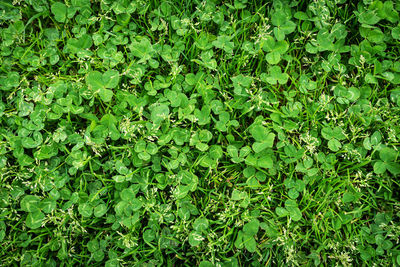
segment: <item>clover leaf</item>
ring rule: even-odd
[[[249,88],[252,82],[252,77],[245,76],[241,74],[239,75],[231,78],[231,79],[233,83],[234,89],[235,94],[242,95],[247,93],[243,92],[245,89]]]
[[[270,66],[269,72],[268,74],[264,73],[261,74],[260,79],[264,82],[268,83],[272,85],[278,84],[286,84],[289,78],[289,75],[286,73],[282,72],[281,68],[278,66],[272,66],[271,68]]]
[[[41,227],[43,221],[45,217],[45,216],[42,212],[38,211],[30,213],[29,213],[26,218],[25,222],[28,227],[32,229],[36,229],[40,227]]]
[[[62,23],[65,22],[65,21],[67,17],[67,7],[64,3],[58,2],[54,2],[51,6],[51,11],[54,15],[55,20]]]
[[[109,70],[102,74],[101,73],[97,71],[93,71],[89,73],[86,77],[86,83],[91,90],[94,91],[95,94],[99,94],[100,98],[105,102],[109,102],[111,101],[114,94],[112,90],[109,90],[117,87],[119,82],[119,72],[115,70]]]
[[[360,90],[354,87],[346,88],[343,86],[336,86],[334,90],[334,93],[337,98],[336,101],[341,104],[348,104],[348,103],[356,101],[360,96]]]
[[[169,109],[167,105],[165,104],[161,104],[154,107],[151,112],[151,119],[155,124],[159,124],[168,118],[169,113]]]
[[[231,40],[233,38],[226,35],[219,35],[216,40],[211,43],[217,48],[224,50],[225,52],[230,54],[233,53],[234,45],[233,41],[232,43]]]
[[[295,30],[296,26],[294,22],[290,20],[291,16],[291,15],[287,13],[284,9],[277,9],[272,15],[272,16],[271,20],[273,25],[277,27],[274,28],[274,34],[275,38],[279,41],[281,41],[285,39],[285,35],[287,35],[291,33]]]
[[[275,134],[268,131],[264,126],[260,125],[254,125],[250,130],[250,132],[255,141],[252,146],[253,150],[257,153],[262,151],[267,148],[272,148],[273,146],[274,141],[275,137]]]
[[[136,63],[144,63],[144,64],[152,58],[155,52],[152,45],[150,41],[147,37],[144,37],[139,40],[141,41],[133,41],[129,46],[133,56],[139,58],[138,62]]]
[[[396,175],[400,173],[400,164],[396,161],[399,153],[393,149],[388,147],[384,147],[379,151],[379,155],[380,159],[375,162],[373,166],[374,168],[374,172],[377,174],[382,174],[387,170],[394,175]]]
[[[258,232],[260,223],[257,219],[254,219],[244,225],[242,231],[239,231],[237,238],[235,242],[235,246],[238,248],[242,248],[243,246],[250,252],[255,252],[257,248],[257,244],[255,240],[255,236]]]

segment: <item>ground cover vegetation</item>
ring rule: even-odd
[[[26,0],[0,0],[0,263],[5,266],[277,266],[395,266],[400,264],[400,151],[400,5],[399,1],[293,0],[203,0],[68,0],[64,1]]]

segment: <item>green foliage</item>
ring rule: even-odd
[[[5,266],[278,266],[400,266],[400,212],[399,208],[400,176],[400,3],[391,0],[337,1],[173,0],[169,1],[117,0],[75,0],[65,1],[28,0],[24,1],[0,1],[0,226],[0,263]]]

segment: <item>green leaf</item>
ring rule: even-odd
[[[246,197],[247,193],[246,195],[246,192],[242,192],[236,189],[234,189],[232,193],[232,197],[231,195],[232,200],[233,200],[237,201],[242,199]]]
[[[231,145],[228,145],[227,147],[227,151],[228,155],[232,158],[237,158],[238,156],[238,150],[235,146]]]
[[[371,142],[369,137],[366,137],[363,142],[363,145],[365,149],[369,150],[373,149],[372,148]]]
[[[40,209],[45,213],[50,213],[56,209],[57,204],[55,200],[54,199],[46,198],[47,199],[43,199],[40,203]]]
[[[342,201],[344,203],[350,203],[354,201],[355,201],[356,198],[355,197],[352,193],[349,192],[345,192],[343,196]]]
[[[90,89],[94,91],[95,94],[99,94],[100,98],[105,102],[109,102],[111,101],[114,94],[112,90],[106,89],[109,88],[114,88],[118,86],[119,80],[119,72],[115,70],[109,70],[102,74],[97,71],[93,71],[89,73],[86,77],[86,83]]]
[[[259,229],[260,222],[256,219],[254,219],[244,225],[243,228],[243,232],[248,235],[252,236],[256,235]]]
[[[285,24],[289,18],[284,9],[279,9],[274,12],[273,12],[271,17],[271,21],[274,26],[281,26]]]
[[[114,88],[118,86],[119,82],[119,72],[115,70],[108,70],[102,75],[102,79],[105,84],[103,85],[107,88]]]
[[[253,143],[253,149],[258,151],[255,152],[259,152],[262,150],[266,148],[272,148],[274,142],[275,136],[275,134],[269,132],[264,126],[260,125],[254,125],[250,130],[252,137],[258,142],[255,146]]]
[[[392,162],[388,162],[384,165],[386,165],[386,169],[391,173],[394,175],[396,175],[400,174],[400,164],[398,163]]]
[[[285,39],[285,31],[280,27],[275,27],[273,30],[275,38],[279,41],[281,41]]]
[[[200,234],[196,232],[192,232],[190,233],[189,234],[189,244],[192,246],[197,246],[201,244],[202,243],[204,239],[201,234]]]
[[[134,191],[130,188],[126,188],[124,189],[120,192],[120,196],[122,200],[129,202],[134,199],[135,199],[136,195]]]
[[[169,113],[169,109],[167,105],[163,104],[157,105],[159,106],[154,107],[151,113],[151,119],[155,124],[159,124],[163,121],[168,118]]]
[[[276,214],[280,217],[285,217],[289,215],[289,213],[285,208],[281,207],[277,207],[275,210]]]
[[[43,138],[41,133],[37,131],[35,131],[32,136],[33,137],[23,137],[21,142],[23,147],[26,148],[30,149],[38,147],[43,142]]]
[[[65,22],[67,15],[67,6],[64,4],[60,2],[56,2],[51,5],[51,11],[54,15],[55,20],[62,23]]]
[[[235,247],[239,249],[242,249],[244,245],[243,242],[243,235],[244,235],[242,231],[239,231],[236,239],[234,245],[235,243]]]
[[[282,73],[282,71],[280,67],[278,66],[272,66],[269,71],[269,74],[262,73],[260,76],[260,79],[264,82],[268,83],[272,85],[279,83],[280,84],[286,84],[289,78],[289,75],[285,73]]]
[[[339,151],[342,146],[340,142],[336,139],[332,139],[328,141],[328,145],[329,149],[335,152]]]
[[[297,221],[301,220],[302,216],[302,214],[299,208],[297,207],[289,207],[291,208],[287,208],[287,209],[289,213],[289,215],[293,221]]]
[[[105,204],[101,204],[97,205],[94,209],[94,216],[97,217],[101,217],[106,214],[107,210],[107,208]]]
[[[189,186],[181,185],[179,185],[175,188],[174,195],[177,199],[181,199],[185,197],[189,192],[190,190]]]
[[[392,30],[391,34],[394,39],[399,40],[400,40],[400,26],[395,26],[397,27],[393,27]]]
[[[299,192],[294,188],[293,188],[289,190],[288,195],[291,199],[295,199],[299,197]]]
[[[268,135],[268,131],[264,126],[260,125],[256,125],[250,129],[250,132],[252,136],[256,141],[260,142],[264,141],[264,138]]]
[[[22,210],[28,212],[33,212],[40,211],[39,204],[40,204],[40,200],[39,197],[31,195],[26,195],[21,201],[20,203],[21,207]]]
[[[367,10],[360,13],[356,12],[358,13],[358,18],[359,22],[364,24],[373,25],[379,22],[380,20],[380,19],[375,10]]]
[[[386,170],[386,163],[381,161],[377,161],[376,163],[375,161],[373,168],[375,173],[377,174],[381,174],[385,172]]]
[[[117,119],[111,114],[106,114],[101,118],[100,122],[102,127],[101,129],[103,130],[105,126],[107,130],[108,128],[108,133],[106,132],[111,138],[113,140],[118,140],[120,137],[120,133],[117,128],[115,124],[117,123]]]
[[[258,167],[264,168],[268,169],[273,167],[273,162],[272,158],[268,155],[266,155],[259,158],[258,157],[257,163]]]
[[[375,131],[372,135],[370,139],[371,143],[371,145],[376,146],[381,142],[382,138],[381,133],[379,131]]]
[[[271,52],[266,55],[266,59],[269,64],[273,64],[274,65],[279,63],[281,59],[281,57],[280,53],[276,52],[277,51],[273,51]]]
[[[385,250],[388,250],[392,248],[393,247],[393,243],[389,240],[384,240],[382,244],[382,248]]]
[[[348,88],[347,96],[348,100],[352,101],[353,102],[359,99],[359,98],[361,94],[360,95],[360,90],[354,87],[349,87],[351,88]]]
[[[247,235],[249,234],[244,233],[243,238],[243,242],[245,247],[250,253],[254,253],[256,251],[257,245],[257,244],[254,237],[251,235]]]
[[[262,151],[269,147],[269,144],[267,143],[261,142],[263,143],[259,142],[254,142],[256,143],[253,143],[252,147],[254,151],[255,152],[257,153]]]
[[[129,47],[133,55],[139,59],[138,63],[145,63],[152,58],[154,51],[153,47],[149,39],[145,37],[141,38],[140,42],[134,41],[132,43]]]
[[[234,43],[232,42],[231,41],[232,38],[226,35],[219,35],[216,40],[211,43],[217,48],[224,50],[225,52],[230,54],[233,53]]]
[[[384,38],[384,33],[378,28],[374,28],[376,29],[369,30],[367,35],[366,38],[370,41],[374,43],[379,43],[383,42]]]
[[[113,91],[108,89],[102,88],[101,88],[99,92],[99,95],[102,101],[106,102],[110,102],[112,99],[113,95]]]
[[[396,160],[398,154],[395,150],[388,147],[383,147],[379,152],[380,159],[384,161],[385,162],[392,162]]]
[[[297,205],[297,203],[293,200],[286,200],[285,203],[285,207],[289,214],[289,215],[293,221],[297,221],[301,220],[302,216],[302,214],[300,210]]]
[[[194,228],[196,232],[202,232],[208,229],[209,225],[207,218],[201,217],[196,219],[193,224],[193,228]]]
[[[95,91],[99,91],[102,88],[104,88],[104,84],[102,79],[102,75],[100,72],[96,71],[91,71],[86,77],[86,82],[89,87],[93,90]]]
[[[41,227],[43,221],[45,217],[45,216],[42,212],[38,211],[34,211],[36,212],[29,213],[27,216],[26,221],[25,219],[26,226],[32,229],[36,229],[40,227]]]
[[[143,240],[148,243],[152,242],[156,237],[156,234],[154,230],[152,229],[146,229],[143,234]]]
[[[83,203],[78,206],[78,208],[79,214],[82,215],[82,216],[87,218],[92,216],[93,212],[93,207],[89,204],[87,203]]]
[[[100,249],[99,243],[97,239],[92,239],[94,240],[90,240],[87,244],[87,247],[89,252],[93,253]]]

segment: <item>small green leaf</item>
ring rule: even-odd
[[[26,195],[21,201],[20,203],[21,207],[22,210],[28,212],[35,212],[40,210],[39,205],[40,201],[39,197],[31,195]]]
[[[343,196],[342,201],[344,203],[350,203],[354,201],[355,201],[356,198],[355,197],[352,193],[349,192],[345,192]]]
[[[134,199],[135,199],[136,195],[134,191],[130,188],[126,188],[124,189],[120,192],[120,196],[122,200],[129,202]]]
[[[289,215],[289,213],[285,208],[281,207],[277,207],[275,210],[276,214],[280,217],[285,217]]]
[[[143,236],[144,241],[148,243],[152,242],[156,237],[156,234],[154,230],[152,229],[148,229],[144,231]]]
[[[259,158],[258,157],[257,163],[258,167],[264,168],[268,169],[273,167],[273,162],[272,158],[268,155],[264,155],[266,156],[263,156]]]
[[[89,87],[90,88],[95,91],[98,91],[105,86],[102,80],[102,75],[100,72],[96,71],[91,71],[86,77],[86,82]]]
[[[302,216],[302,214],[299,208],[297,207],[289,207],[291,208],[287,208],[287,209],[289,213],[289,215],[293,221],[297,221],[301,220]]]
[[[380,159],[384,161],[385,162],[391,162],[395,161],[398,154],[395,150],[388,147],[383,147],[379,152]]]
[[[386,163],[381,161],[377,161],[376,163],[375,161],[373,168],[375,173],[377,174],[381,174],[385,172],[386,170]]]
[[[244,233],[243,238],[243,242],[245,246],[245,247],[249,252],[254,253],[256,251],[257,245],[257,244],[254,237],[251,235],[247,235],[249,234]]]
[[[204,239],[201,234],[200,234],[196,232],[191,232],[189,235],[189,244],[192,246],[197,246],[201,244]]]
[[[102,79],[106,88],[114,88],[118,86],[119,82],[119,72],[115,70],[108,70],[102,75]]]
[[[43,199],[40,203],[40,209],[45,213],[51,213],[56,208],[57,204],[55,200],[54,199],[46,198],[47,199]]]
[[[291,199],[295,199],[299,197],[299,192],[294,188],[293,188],[289,190],[288,195]]]
[[[102,74],[97,71],[91,71],[86,77],[86,83],[90,89],[94,91],[94,93],[98,93],[103,102],[110,102],[114,94],[112,90],[106,89],[109,88],[116,88],[119,82],[119,72],[115,70],[109,70]]]
[[[193,224],[193,228],[194,228],[196,232],[202,232],[208,229],[209,225],[208,220],[206,218],[202,217],[196,219]]]
[[[391,173],[394,175],[396,175],[400,174],[400,164],[398,163],[393,162],[390,162],[386,163],[386,169]]]
[[[375,131],[372,135],[370,139],[371,143],[371,145],[376,146],[381,142],[382,138],[381,133],[379,131]]]
[[[94,209],[94,216],[97,217],[102,217],[107,212],[107,208],[105,204],[101,204],[97,205]]]
[[[94,240],[90,240],[87,244],[87,247],[89,252],[93,253],[100,249],[99,243],[97,239],[92,239]]]
[[[159,124],[163,121],[168,118],[169,113],[169,109],[167,105],[163,104],[161,104],[153,108],[153,109],[151,113],[151,119],[155,124]]]
[[[244,225],[243,228],[244,233],[251,236],[256,235],[259,229],[260,222],[256,219],[254,219]]]
[[[45,217],[45,216],[42,212],[38,211],[34,211],[36,212],[29,213],[27,217],[25,222],[27,226],[28,227],[32,229],[36,229],[40,227],[41,227],[43,221]]]
[[[78,206],[79,215],[80,213],[82,216],[87,218],[92,216],[93,212],[93,208],[90,204],[86,203],[83,203]]]
[[[266,59],[269,64],[273,64],[274,65],[279,63],[281,59],[281,57],[280,53],[276,52],[277,51],[273,51],[271,52],[266,55]]]
[[[291,200],[289,199],[285,201],[285,207],[289,214],[289,215],[293,221],[297,221],[301,220],[302,216],[302,214],[300,210],[297,205],[297,203],[293,200]]]
[[[332,139],[328,141],[328,145],[329,149],[335,152],[339,151],[339,150],[342,146],[340,142],[341,141],[339,141],[336,139]]]
[[[65,22],[67,15],[67,6],[64,4],[60,2],[56,2],[51,5],[51,11],[54,15],[55,20],[62,23]]]
[[[110,102],[112,99],[113,95],[113,91],[108,89],[102,88],[101,88],[99,92],[99,95],[102,100],[102,101],[106,102]]]

